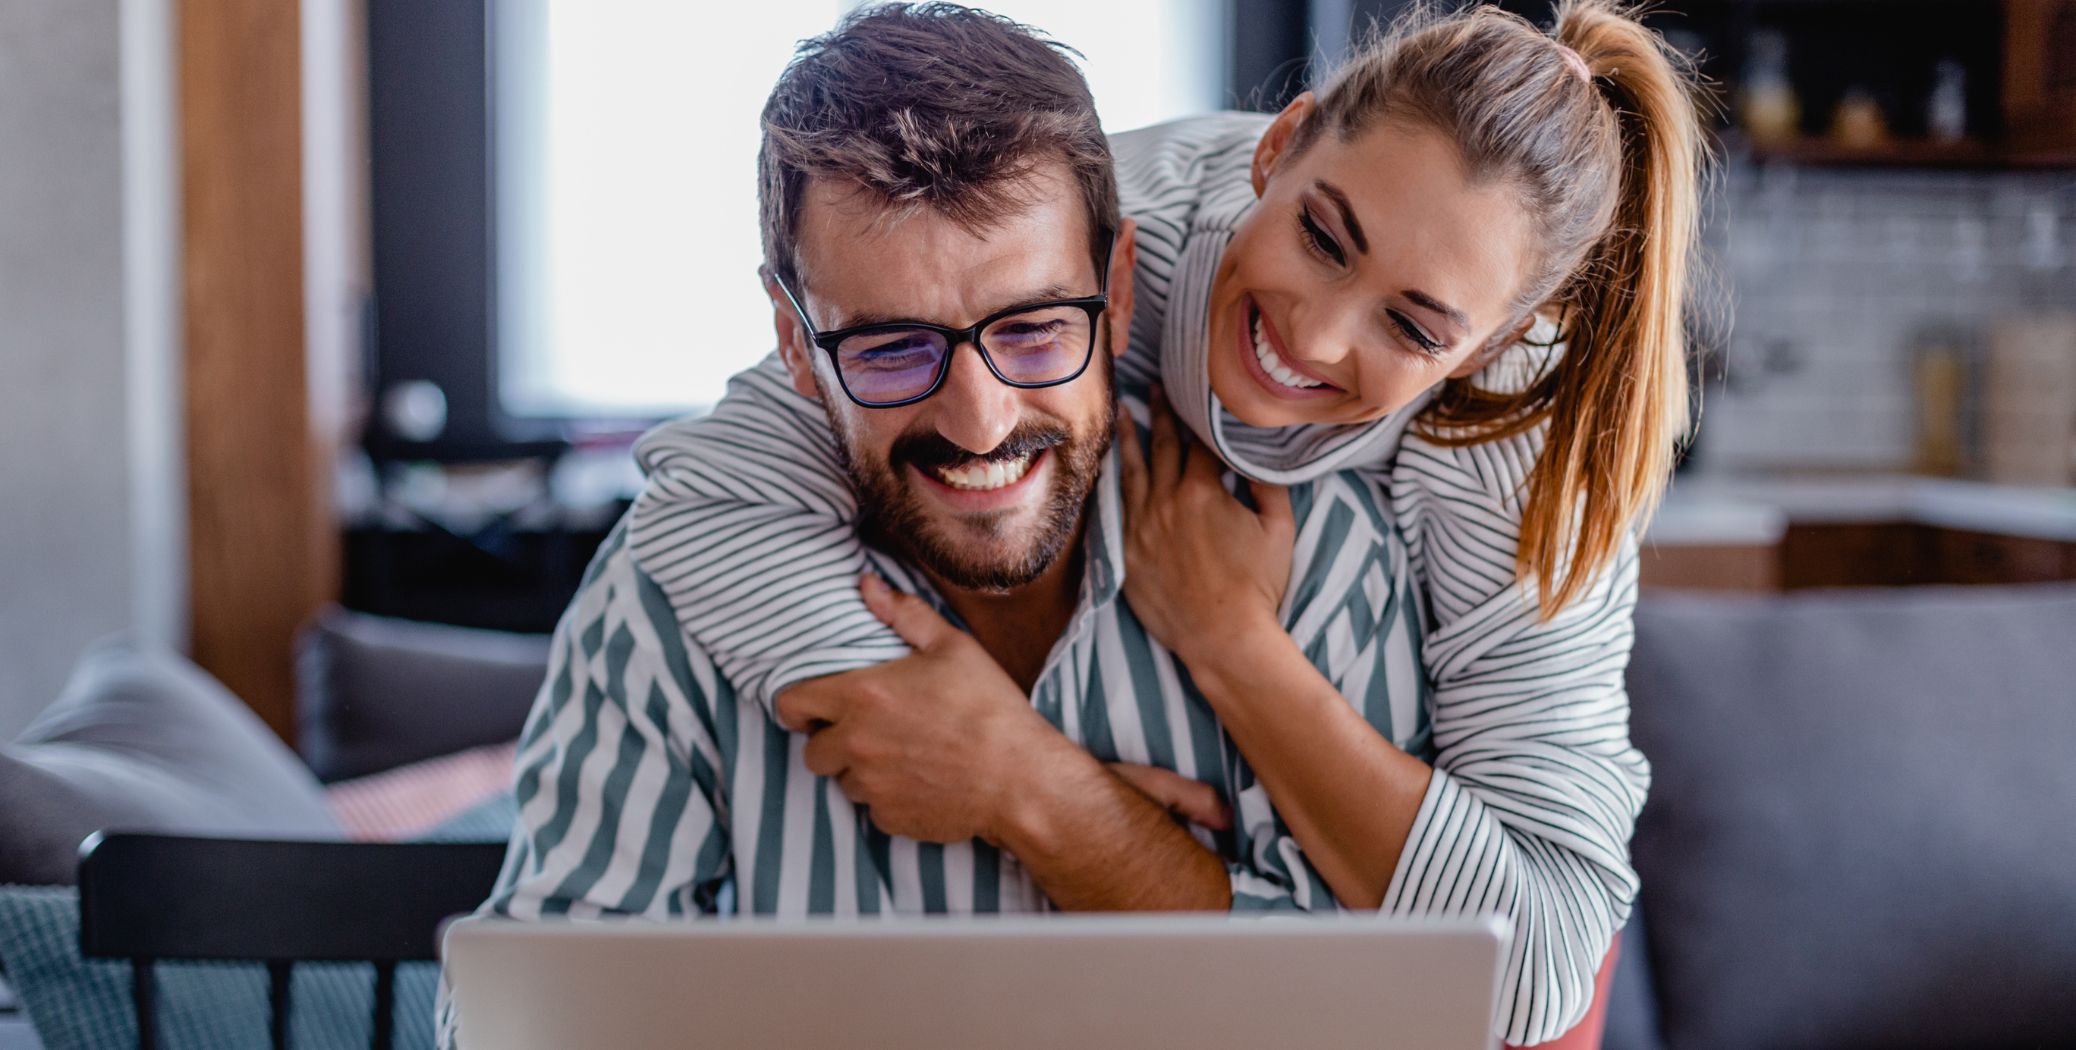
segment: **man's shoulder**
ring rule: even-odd
[[[1289,487],[1294,518],[1301,532],[1313,534],[1314,546],[1308,549],[1301,540],[1299,552],[1301,567],[1307,554],[1329,562],[1340,548],[1352,543],[1371,544],[1397,542],[1393,510],[1376,471],[1351,468],[1335,471]]]
[[[557,630],[559,644],[567,647],[566,658],[586,660],[608,681],[628,682],[630,675],[655,680],[696,703],[712,703],[730,691],[711,658],[686,635],[668,596],[637,545],[629,540],[631,510],[610,532],[591,560]]]
[[[1146,226],[1149,222],[1188,226],[1203,200],[1235,185],[1246,186],[1245,172],[1255,145],[1271,118],[1259,113],[1223,112],[1187,117],[1109,136],[1116,167],[1121,203],[1126,214]]]

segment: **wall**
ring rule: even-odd
[[[178,642],[179,572],[167,538],[178,536],[178,507],[166,482],[174,414],[168,378],[174,356],[163,312],[172,308],[163,263],[168,217],[163,191],[138,180],[151,172],[150,149],[171,143],[161,106],[124,123],[126,99],[148,99],[147,82],[125,81],[125,54],[147,60],[136,74],[165,73],[163,5],[62,0],[0,1],[0,240],[0,584],[0,740],[9,739],[54,697],[82,646],[99,636],[131,627],[158,641]]]
[[[1977,338],[1998,318],[2054,307],[2076,309],[2076,177],[2064,172],[1914,172],[1737,166],[1729,167],[1711,218],[1713,249],[1734,293],[1734,330],[1714,371],[1725,382],[1708,387],[1698,464],[1707,470],[1826,469],[1903,470],[1913,464],[1915,436],[1914,350],[1924,332],[1943,327]]]

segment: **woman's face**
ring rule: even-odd
[[[1481,350],[1519,319],[1510,308],[1528,273],[1530,225],[1507,186],[1469,182],[1452,141],[1428,128],[1381,121],[1348,143],[1331,133],[1319,136],[1299,155],[1288,153],[1291,135],[1314,107],[1308,94],[1283,111],[1256,148],[1253,179],[1259,202],[1238,227],[1220,262],[1211,293],[1209,372],[1212,388],[1229,412],[1247,424],[1268,427],[1307,423],[1352,423],[1372,420],[1403,406],[1445,378],[1470,374],[1483,364]]]

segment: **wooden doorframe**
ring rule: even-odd
[[[305,335],[301,48],[301,4],[295,0],[178,0],[178,35],[184,337],[184,377],[191,641],[194,659],[249,704],[283,739],[294,740],[293,638],[297,630],[338,591],[340,543],[330,501],[333,450],[318,424],[327,418],[314,391]]]

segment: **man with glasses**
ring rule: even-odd
[[[1145,390],[1150,376],[1115,376],[1135,299],[1133,227],[1120,220],[1109,149],[1079,73],[1055,46],[999,19],[955,7],[872,7],[803,47],[766,104],[760,199],[779,353],[730,383],[724,444],[697,419],[666,425],[642,442],[647,488],[599,553],[557,631],[549,674],[522,739],[516,790],[521,813],[504,871],[482,912],[513,917],[633,915],[664,919],[727,911],[798,915],[1106,909],[1335,908],[1334,900],[1178,663],[1145,633],[1122,597],[1122,526],[1114,438],[1120,377]],[[1293,492],[1301,540],[1290,580],[1328,676],[1353,694],[1419,696],[1414,630],[1377,627],[1407,609],[1404,555],[1359,480],[1332,477]],[[791,631],[829,632],[828,616],[853,616],[861,577],[868,604],[916,647],[888,652],[875,640],[783,672],[789,687],[773,701],[771,660]],[[769,535],[805,507],[867,541],[851,561],[800,561],[796,536]],[[1335,644],[1353,618],[1402,644]],[[442,1006],[443,1045],[453,1045],[454,1016]],[[1414,699],[1403,714],[1417,729],[1426,715]]]

